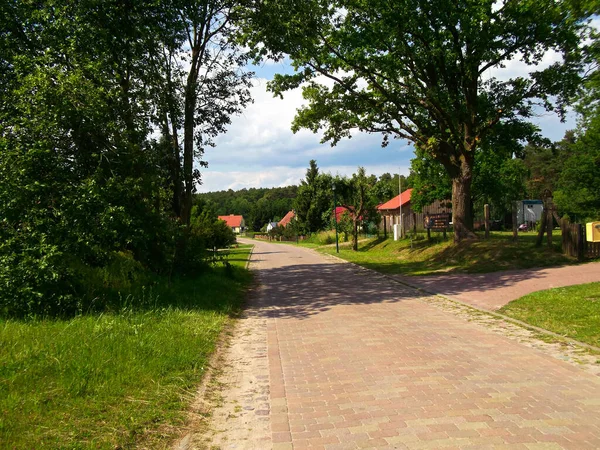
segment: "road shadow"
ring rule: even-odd
[[[392,282],[383,276],[348,264],[325,263],[323,264],[300,264],[268,269],[261,269],[258,273],[260,288],[256,290],[250,303],[248,312],[259,317],[304,319],[327,311],[339,305],[365,305],[377,303],[396,303],[424,296],[417,291]]]
[[[544,279],[547,275],[543,272],[549,268],[541,268],[537,269],[514,270],[481,274],[463,274],[455,273],[425,276],[417,276],[411,277],[399,275],[393,277],[412,285],[420,287],[428,291],[448,295],[457,295],[494,290],[511,287],[523,282],[538,279]]]

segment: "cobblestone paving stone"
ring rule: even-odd
[[[465,313],[453,314],[449,305],[435,306],[435,300],[372,272],[322,257],[309,250],[257,242],[251,267],[258,272],[261,284],[258,314],[265,318],[269,374],[271,443],[273,449],[339,449],[382,448],[435,449],[450,448],[573,449],[600,448],[600,378],[576,366],[490,329],[489,324],[467,319]]]
[[[600,262],[590,262],[585,264],[557,267],[502,271],[483,274],[465,274],[457,273],[410,277],[399,275],[392,275],[392,277],[409,284],[419,286],[432,293],[442,294],[477,307],[488,310],[496,310],[510,302],[523,296],[536,291],[593,282],[600,282]]]

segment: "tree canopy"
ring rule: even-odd
[[[171,273],[173,268],[187,265],[177,260],[187,254],[180,250],[193,241],[198,244],[193,256],[202,259],[208,242],[195,230],[183,230],[190,213],[182,214],[180,198],[193,188],[193,167],[216,134],[224,132],[230,116],[237,113],[249,100],[247,89],[248,75],[240,68],[242,50],[235,44],[233,18],[238,2],[160,0],[154,2],[45,1],[0,1],[0,286],[0,314],[70,314],[92,302],[99,308],[103,302],[94,298],[107,290],[102,275],[116,261],[126,260],[156,273]],[[188,37],[198,44],[191,49],[192,66],[198,69],[188,84],[181,58],[186,57]],[[185,127],[185,137],[193,136],[192,147],[183,142],[184,159],[180,157],[182,142],[176,136]]]
[[[294,205],[299,226],[299,231],[303,234],[310,234],[325,229],[330,223],[329,217],[331,210],[331,191],[332,179],[331,175],[319,173],[319,169],[315,160],[311,160],[307,170],[305,179],[301,181],[295,201]]]
[[[568,3],[550,0],[528,1],[462,0],[450,3],[413,0],[404,2],[337,0],[265,0],[260,2],[253,24],[248,30],[249,42],[257,44],[257,55],[275,58],[290,57],[296,72],[290,75],[277,75],[269,87],[276,94],[301,86],[308,105],[299,110],[293,124],[293,129],[305,128],[323,132],[323,140],[334,144],[357,130],[382,134],[385,146],[390,137],[410,140],[419,149],[441,163],[452,182],[453,219],[456,240],[468,235],[472,227],[470,199],[475,153],[499,124],[517,124],[533,116],[539,106],[564,115],[566,103],[577,89],[582,69],[582,40],[587,36],[587,29],[581,17],[589,12],[584,7],[579,15],[574,14]],[[501,67],[512,59],[519,59],[530,68],[529,74],[503,80],[490,75],[490,71]],[[550,50],[561,56],[547,68],[535,67]]]
[[[371,221],[379,224],[380,217],[377,210],[377,203],[375,187],[377,181],[377,177],[373,175],[367,176],[364,167],[359,167],[357,171],[350,178],[346,177],[337,177],[334,181],[338,204],[346,209],[349,220],[352,225],[352,247],[354,251],[358,251],[358,235],[360,222],[364,225]]]

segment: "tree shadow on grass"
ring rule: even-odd
[[[372,249],[386,240],[386,239],[382,237],[379,237],[369,242],[365,245],[359,245],[359,251],[363,251],[364,252],[368,251]]]
[[[407,275],[436,275],[440,273],[484,273],[515,269],[525,269],[573,264],[576,260],[563,255],[557,245],[551,249],[535,247],[531,240],[523,240],[516,243],[502,235],[488,240],[465,241],[458,244],[453,244],[449,242],[431,243],[425,240],[414,241],[409,248],[406,243],[398,245],[392,243],[380,245],[374,244],[371,249],[361,250],[357,253],[348,255],[348,259],[361,265],[383,273]],[[391,250],[387,245],[393,245]]]

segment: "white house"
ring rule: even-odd
[[[523,200],[517,202],[517,224],[520,225],[524,223],[532,223],[539,222],[541,219],[543,211],[543,202],[540,200]]]
[[[278,223],[276,222],[270,222],[267,224],[266,231],[269,232],[278,226]]]

